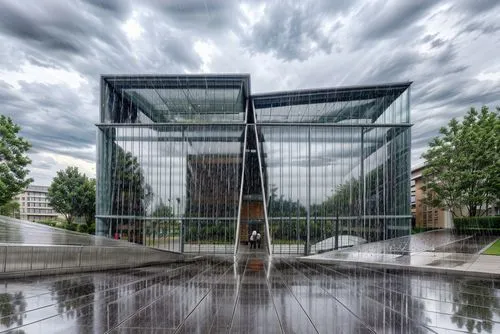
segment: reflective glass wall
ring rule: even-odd
[[[406,235],[410,232],[409,183],[410,157],[409,85],[372,88],[351,88],[335,90],[292,92],[277,94],[266,94],[253,97],[257,126],[260,130],[265,160],[268,216],[273,253],[304,254],[316,253],[349,246],[368,241],[376,241]]]
[[[310,254],[354,245],[361,242],[382,240],[408,234],[410,230],[410,193],[409,184],[410,154],[409,83],[390,85],[297,91],[250,95],[250,77],[245,75],[189,75],[185,76],[123,76],[103,77],[101,83],[101,118],[98,126],[97,233],[171,251],[188,252],[236,253],[241,245],[248,245],[250,232],[257,229],[263,236],[263,244],[269,253]]]
[[[244,76],[176,76],[170,77],[102,77],[101,122],[98,126],[98,177],[97,230],[98,234],[173,251],[194,252],[233,253],[242,165],[242,151],[248,78]]]

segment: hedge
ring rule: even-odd
[[[500,234],[500,216],[487,216],[483,217],[468,217],[454,218],[454,225],[456,230],[460,232],[479,232],[493,234]]]
[[[52,220],[45,220],[43,221],[38,221],[38,223],[46,225],[53,227],[57,227],[58,223],[58,221]]]

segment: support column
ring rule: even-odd
[[[360,162],[360,169],[359,178],[360,176],[359,185],[359,195],[358,197],[359,201],[358,212],[358,216],[360,227],[362,226],[363,231],[363,235],[367,241],[366,234],[365,218],[364,209],[365,205],[364,200],[364,183],[365,185],[364,178],[364,127],[361,127],[361,139]]]
[[[238,250],[239,244],[241,217],[242,206],[243,196],[244,181],[245,169],[246,155],[247,145],[248,125],[245,125],[244,134],[243,152],[242,157],[241,177],[240,188],[238,208],[237,215],[237,221],[235,234],[235,238],[234,255],[236,255]]]
[[[96,236],[102,236],[111,237],[110,233],[111,229],[111,223],[104,218],[99,218],[98,216],[112,215],[113,194],[112,187],[113,182],[111,172],[113,164],[112,158],[113,154],[113,144],[116,130],[112,128],[104,128],[102,129],[98,129],[97,140],[97,163],[96,192]]]
[[[266,229],[266,238],[268,249],[268,254],[271,255],[271,240],[269,224],[268,220],[267,207],[267,198],[266,200],[264,181],[262,166],[262,160],[260,148],[260,144],[258,136],[257,127],[255,123],[253,126],[256,140],[257,154],[258,158],[259,170],[260,180],[262,192],[262,197],[264,213],[264,217]]]
[[[305,256],[309,255],[311,246],[310,243],[310,221],[311,199],[311,128],[309,125],[308,130],[308,158],[307,181],[307,202],[306,233]]]

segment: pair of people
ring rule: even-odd
[[[251,235],[250,238],[250,248],[260,248],[261,244],[261,234],[254,230]]]

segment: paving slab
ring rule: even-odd
[[[400,269],[462,274],[471,274],[495,277],[500,277],[500,256],[482,255],[480,251],[498,237],[494,236],[482,236],[458,235],[449,230],[440,230],[384,241],[360,245],[349,249],[334,251],[303,257],[298,257],[299,261],[314,263],[332,264],[337,263],[349,263],[380,268]]]
[[[435,273],[357,266],[347,262],[331,264],[305,263],[291,257],[268,257],[265,253],[246,251],[236,257],[216,256],[189,263],[179,263],[122,270],[10,280],[0,280],[0,309],[14,311],[1,313],[0,331],[31,333],[278,333],[433,333],[464,332],[487,328],[489,333],[500,332],[500,279],[473,275],[446,275]]]

